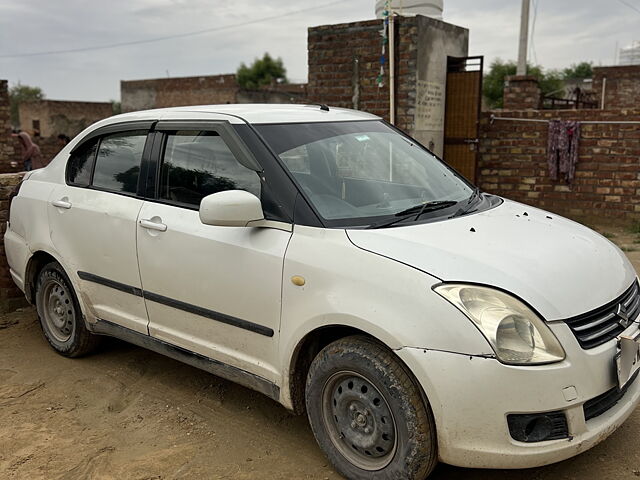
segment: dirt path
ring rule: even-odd
[[[159,355],[116,341],[107,341],[99,353],[82,359],[68,360],[54,353],[43,339],[33,308],[0,317],[0,478],[5,479],[219,479],[339,479],[316,445],[305,418],[293,416],[276,403],[259,394]],[[638,479],[640,475],[640,413],[639,409],[616,433],[605,442],[579,457],[549,467],[524,471],[485,471],[439,466],[432,479],[505,479]],[[613,240],[624,246],[636,267],[640,269],[640,243],[639,236],[619,229],[606,231]]]

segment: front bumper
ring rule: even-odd
[[[395,352],[413,371],[428,397],[436,422],[440,461],[457,466],[479,468],[527,468],[540,466],[564,460],[587,450],[605,439],[625,421],[640,401],[640,379],[636,378],[619,401],[603,413],[587,421],[584,414],[584,403],[608,391],[616,386],[613,358],[617,348],[614,340],[591,350],[582,350],[566,325],[554,325],[553,329],[567,352],[567,358],[562,362],[550,365],[522,367],[504,365],[495,359],[415,348],[402,348]],[[569,438],[531,443],[518,442],[510,436],[506,415],[514,413],[539,413],[563,410],[568,422]]]

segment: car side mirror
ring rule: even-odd
[[[239,226],[244,227],[250,222],[263,220],[264,216],[260,200],[254,195],[248,192],[240,190],[229,190],[212,194],[207,196],[202,199],[199,210],[199,216],[202,223],[207,225],[222,226]]]

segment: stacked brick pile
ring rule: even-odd
[[[9,202],[9,196],[16,186],[21,181],[23,173],[9,173],[7,174],[0,174],[0,312],[11,311],[25,303],[24,296],[20,290],[15,285],[9,272],[9,267],[5,256],[4,239],[4,235],[8,218]]]
[[[10,112],[8,90],[8,82],[5,80],[0,80],[0,171],[11,171],[10,163],[14,158],[15,152],[14,139],[11,135],[11,131]]]

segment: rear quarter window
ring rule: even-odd
[[[91,179],[91,175],[94,165],[98,141],[97,139],[84,145],[78,150],[71,155],[67,163],[66,178],[68,184],[81,187],[85,187],[89,186]]]

